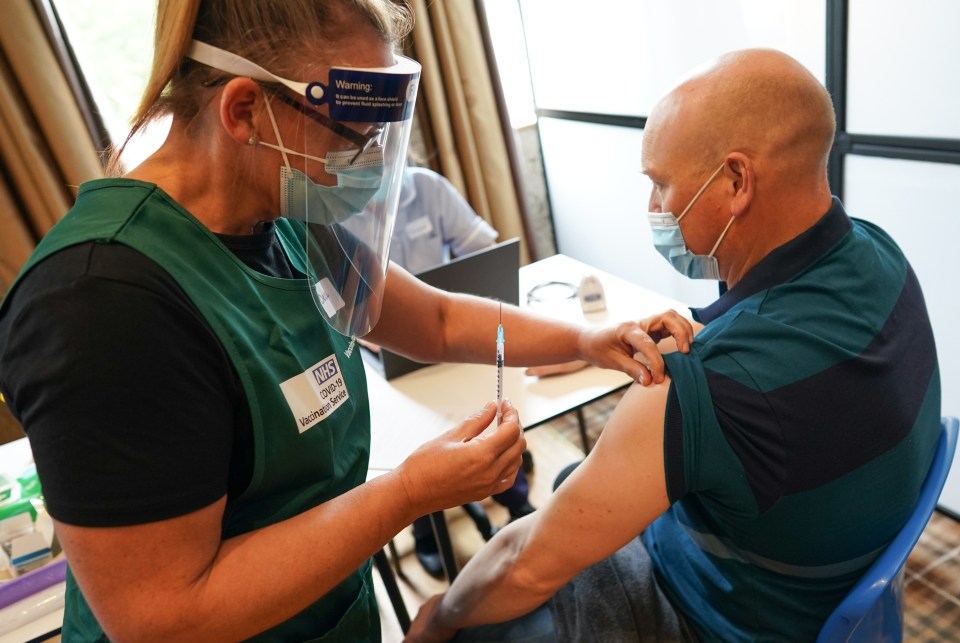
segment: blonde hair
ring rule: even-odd
[[[395,48],[412,27],[412,15],[404,0],[158,0],[153,61],[150,76],[126,140],[112,153],[109,168],[114,173],[119,172],[119,158],[130,139],[152,122],[167,115],[182,120],[189,126],[212,95],[208,89],[224,78],[225,74],[184,57],[192,40],[197,39],[244,57],[279,75],[295,76],[302,67],[302,60],[311,55],[323,57],[332,46],[342,42],[364,24],[379,33],[385,43]]]

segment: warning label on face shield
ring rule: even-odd
[[[333,95],[329,105],[331,118],[344,122],[379,123],[404,121],[412,114],[413,102],[410,92],[411,86],[415,97],[416,75],[410,74],[385,74],[364,71],[343,69],[333,69],[330,73],[330,85],[327,90]]]
[[[299,432],[302,433],[317,425],[332,415],[334,411],[350,399],[335,353],[301,373],[281,383],[280,387],[293,414]]]
[[[370,84],[365,84],[340,82],[336,88],[335,105],[340,108],[349,108],[353,107],[395,110],[402,109],[404,101],[403,97],[371,95]],[[353,86],[361,85],[360,89],[366,87],[366,93],[357,93]]]

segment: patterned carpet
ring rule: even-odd
[[[936,511],[907,562],[904,596],[905,626],[905,641],[926,642],[960,641],[960,521]]]

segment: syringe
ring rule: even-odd
[[[497,426],[502,422],[503,377],[504,347],[504,337],[502,323],[502,302],[500,308],[500,321],[498,324],[496,344],[497,383]]]

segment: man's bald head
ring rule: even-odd
[[[687,77],[656,105],[648,120],[648,130],[666,129],[662,133],[692,163],[704,169],[716,165],[729,151],[742,151],[762,162],[772,162],[786,172],[814,173],[824,179],[827,158],[833,141],[836,123],[832,103],[828,93],[812,74],[797,61],[781,52],[768,49],[749,49],[725,54]]]
[[[753,49],[727,53],[684,79],[657,104],[647,120],[642,147],[642,168],[652,181],[650,211],[684,213],[693,208],[693,220],[683,219],[683,237],[688,249],[697,254],[715,253],[723,280],[732,286],[773,249],[792,239],[814,224],[830,208],[831,196],[826,173],[827,161],[834,137],[835,121],[831,99],[821,84],[800,63],[779,51]]]

